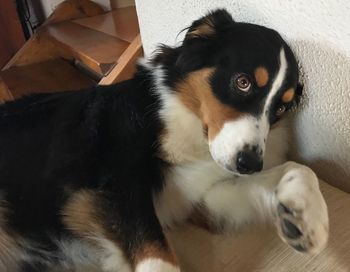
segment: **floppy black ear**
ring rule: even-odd
[[[189,27],[185,37],[185,41],[195,38],[208,38],[212,36],[234,23],[232,16],[224,9],[218,9],[208,13],[208,14],[201,18],[193,22],[191,26]]]

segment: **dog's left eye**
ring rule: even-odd
[[[244,92],[248,92],[251,86],[251,82],[249,78],[246,74],[241,74],[236,77],[235,82],[236,85],[239,90]]]
[[[278,117],[282,116],[285,111],[286,111],[286,107],[283,105],[282,105],[278,107],[275,113],[276,116]]]

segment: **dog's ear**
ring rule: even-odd
[[[193,22],[191,26],[189,27],[185,37],[185,41],[190,40],[196,38],[209,38],[213,36],[234,23],[232,16],[224,9],[218,9],[208,13],[206,16],[205,16]]]

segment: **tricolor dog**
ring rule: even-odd
[[[297,101],[300,94],[297,62],[290,48],[276,31],[258,25],[235,22],[226,10],[216,10],[193,22],[180,46],[174,48],[162,46],[151,60],[140,62],[135,76],[130,80],[110,86],[100,86],[86,90],[35,95],[2,105],[0,111],[0,270],[12,272],[25,271],[87,271],[91,269],[120,272],[161,272],[180,271],[176,258],[164,235],[164,231],[189,221],[217,232],[232,231],[247,224],[268,221],[274,223],[282,240],[298,251],[316,253],[325,247],[328,236],[328,217],[326,204],[320,192],[316,175],[308,167],[292,162],[283,163],[287,144],[287,136],[279,120]]]

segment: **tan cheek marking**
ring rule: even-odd
[[[266,68],[261,66],[261,67],[256,68],[255,73],[255,77],[258,87],[263,87],[267,85],[269,78],[269,74]]]
[[[286,92],[285,91],[282,97],[282,101],[286,103],[290,102],[294,99],[295,91],[293,88],[288,89]]]
[[[177,265],[177,261],[175,256],[172,252],[167,245],[162,246],[160,243],[153,242],[155,243],[147,243],[142,246],[137,252],[135,252],[134,258],[134,262],[135,264],[140,263],[144,260],[148,259],[152,259],[155,258],[160,259],[173,265]]]
[[[176,87],[180,99],[186,107],[200,118],[203,124],[203,128],[208,131],[208,139],[213,140],[223,127],[225,122],[237,119],[243,115],[243,113],[231,107],[224,104],[216,98],[210,86],[209,81],[210,76],[214,73],[214,68],[206,68],[192,73]]]

